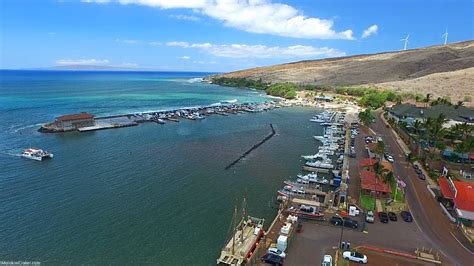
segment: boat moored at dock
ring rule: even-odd
[[[233,220],[233,230],[231,238],[222,250],[217,262],[218,265],[241,265],[248,262],[252,257],[260,241],[264,235],[264,231],[263,227],[264,223],[264,219],[257,218],[246,215],[245,200],[244,201],[244,206],[242,212],[242,220],[236,225],[237,213],[237,208],[235,208]]]

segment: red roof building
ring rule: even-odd
[[[458,181],[453,181],[451,178],[441,177],[438,180],[439,186],[444,198],[448,199],[453,201],[456,211],[459,217],[462,218],[473,221],[474,219],[474,184],[466,182]]]
[[[360,161],[359,165],[361,168],[366,167],[371,167],[378,161],[375,159],[369,158],[365,158]]]
[[[68,121],[79,120],[90,119],[94,118],[94,115],[87,113],[81,113],[77,114],[74,114],[64,115],[56,118],[56,120],[61,121]]]
[[[364,190],[372,192],[374,191],[378,193],[383,193],[387,194],[391,193],[391,188],[390,184],[385,183],[378,177],[377,177],[373,171],[370,171],[362,170],[360,174],[361,182],[361,188]]]

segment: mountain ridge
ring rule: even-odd
[[[401,51],[384,52],[373,54],[365,54],[315,60],[305,60],[277,65],[242,70],[216,75],[217,77],[240,78],[259,80],[269,83],[280,83],[289,82],[297,84],[347,86],[372,86],[377,88],[416,93],[420,91],[429,91],[430,86],[437,85],[437,89],[433,91],[433,97],[449,97],[453,100],[462,100],[466,97],[473,99],[472,82],[466,82],[471,80],[467,74],[474,73],[474,40],[460,42],[443,45],[438,45]],[[436,84],[432,83],[430,75],[445,73],[437,76]],[[448,73],[457,73],[451,77]],[[406,81],[407,87],[403,86]],[[394,87],[392,83],[397,83]]]

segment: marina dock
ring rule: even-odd
[[[262,112],[289,105],[282,102],[269,101],[271,102],[255,103],[229,104],[224,104],[217,106],[207,106],[158,111],[154,112],[133,113],[127,114],[100,117],[96,117],[92,114],[84,113],[73,114],[60,116],[54,122],[43,124],[38,131],[44,133],[58,133],[75,131],[78,132],[83,132],[124,127],[137,126],[142,123],[153,122],[159,124],[164,124],[168,121],[177,122],[181,119],[200,120],[215,114],[226,116],[230,114],[241,114]]]

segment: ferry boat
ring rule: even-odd
[[[237,213],[237,208],[235,208],[233,222],[233,230],[231,239],[222,250],[220,256],[217,260],[217,265],[241,265],[248,262],[252,257],[260,241],[264,234],[263,226],[264,222],[264,219],[257,218],[249,216],[245,216],[245,200],[241,221],[237,224],[235,224]]]
[[[42,161],[44,157],[45,158],[53,158],[53,154],[49,152],[45,151],[41,149],[33,148],[28,148],[30,149],[25,149],[21,155],[23,157],[29,159],[37,160],[38,161]]]

